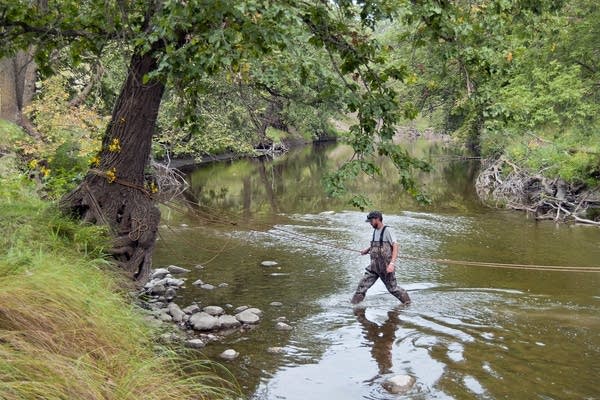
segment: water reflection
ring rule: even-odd
[[[307,212],[320,212],[326,210],[342,210],[348,207],[348,198],[330,198],[324,194],[323,180],[326,173],[335,169],[352,156],[352,148],[343,145],[326,144],[294,150],[281,159],[270,160],[266,158],[241,160],[231,163],[212,164],[192,172],[188,178],[191,186],[186,195],[187,199],[208,209],[226,210],[237,218],[255,218],[269,212],[282,213]],[[472,180],[479,168],[478,163],[442,158],[447,150],[442,144],[434,143],[410,142],[411,152],[431,162],[434,169],[433,173],[419,173],[417,177],[423,191],[435,202],[429,209],[466,210],[479,204],[472,186]],[[377,177],[362,176],[349,183],[349,192],[367,194],[376,208],[392,212],[410,209],[423,209],[411,196],[402,190],[393,165],[382,158],[378,163],[383,175]]]
[[[400,307],[395,308],[387,312],[387,318],[384,323],[380,325],[370,320],[366,316],[366,308],[360,307],[355,307],[354,312],[358,322],[362,325],[363,335],[368,342],[364,344],[371,349],[371,354],[379,369],[379,375],[372,379],[375,379],[382,375],[392,372],[393,363],[392,360],[392,353],[393,347],[396,337],[396,332],[401,322],[399,317]]]

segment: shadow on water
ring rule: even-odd
[[[252,305],[264,311],[262,322],[250,332],[234,334],[203,349],[203,355],[216,359],[225,348],[234,348],[242,354],[237,360],[225,362],[239,380],[247,397],[254,399],[397,399],[382,388],[382,380],[395,373],[415,376],[416,384],[404,399],[487,399],[510,398],[576,399],[600,398],[596,382],[600,369],[600,274],[505,270],[400,259],[397,271],[398,284],[409,291],[414,304],[402,308],[379,281],[373,286],[359,309],[348,303],[369,259],[347,249],[362,249],[371,238],[362,212],[348,211],[345,202],[325,197],[321,184],[323,173],[349,157],[348,149],[338,145],[303,149],[273,161],[243,160],[206,166],[190,173],[191,189],[179,207],[163,210],[164,220],[155,256],[155,265],[176,264],[192,268],[187,282],[201,279],[218,287],[210,291],[188,284],[175,299],[182,308],[195,301],[205,305],[231,306]],[[413,142],[411,151],[432,159],[433,172],[421,178],[434,203],[423,210],[401,191],[388,166],[383,163],[384,176],[378,181],[358,179],[353,185],[372,194],[375,207],[384,210],[384,222],[396,232],[402,255],[462,260],[551,265],[597,266],[600,259],[600,229],[534,222],[517,213],[487,209],[478,202],[472,186],[478,163],[443,159],[444,147]],[[285,316],[293,331],[277,331],[276,320]],[[260,266],[263,260],[276,260],[279,265],[268,268]],[[281,353],[268,352],[274,346],[281,347]]]

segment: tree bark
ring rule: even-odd
[[[39,140],[41,137],[32,124],[24,114],[24,109],[32,101],[35,91],[35,86],[37,67],[33,58],[33,48],[28,51],[19,51],[14,57],[7,57],[0,60],[0,118],[8,120],[21,126],[32,136]]]
[[[64,211],[75,215],[88,222],[109,225],[115,237],[114,247],[111,252],[129,277],[141,285],[148,279],[152,261],[152,256],[160,217],[160,213],[149,192],[144,189],[144,171],[149,161],[152,139],[158,112],[164,89],[164,83],[153,79],[144,84],[144,76],[157,68],[155,55],[161,44],[156,44],[154,48],[147,53],[133,55],[127,77],[113,110],[111,121],[104,136],[97,167],[90,170],[81,185],[61,200],[61,207]]]

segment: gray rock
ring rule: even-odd
[[[228,303],[226,305],[225,303],[225,308],[230,309],[234,308],[233,307],[233,305]]]
[[[166,289],[164,296],[166,300],[172,300],[176,295],[176,291],[174,288],[170,287]]]
[[[197,280],[192,283],[192,285],[199,286],[203,285],[205,283],[200,279]]]
[[[262,312],[260,309],[256,308],[249,308],[246,310],[255,314],[260,317],[261,317],[263,313]]]
[[[230,328],[235,328],[241,325],[241,322],[235,317],[231,315],[221,315],[217,318],[219,319],[220,327],[225,329]]]
[[[164,285],[160,284],[153,286],[150,290],[150,294],[153,295],[161,295],[165,293],[166,289]]]
[[[263,261],[262,260],[261,265],[265,267],[270,267],[278,265],[279,264],[275,261]]]
[[[284,331],[288,331],[292,330],[292,327],[289,325],[283,322],[277,322],[276,325],[276,330]]]
[[[271,301],[270,305],[276,307],[280,307],[284,304],[283,303],[276,301],[272,302]]]
[[[204,265],[198,264],[194,266],[195,269],[199,269],[200,270],[206,268],[203,266]]]
[[[184,268],[174,265],[169,265],[167,268],[168,272],[172,273],[173,274],[179,274],[191,272],[189,271],[191,270]]]
[[[215,289],[215,286],[214,286],[210,284],[202,284],[200,287],[203,289],[207,290],[211,290]]]
[[[232,349],[228,349],[222,353],[221,352],[220,357],[227,360],[232,360],[238,357],[240,353]]]
[[[246,306],[240,306],[234,309],[234,313],[237,314],[243,311],[248,309],[250,307]]]
[[[159,316],[158,319],[164,322],[168,322],[172,321],[172,319],[171,315],[167,314],[166,312],[162,312]]]
[[[169,275],[169,270],[165,268],[158,268],[152,272],[151,279],[152,280],[156,279],[160,279],[164,278],[168,273]]]
[[[163,278],[159,279],[155,279],[151,281],[152,285],[152,286],[161,285],[166,286],[168,278]]]
[[[218,306],[207,306],[203,308],[202,311],[210,315],[214,316],[218,316],[224,314],[224,310],[222,307]]]
[[[247,324],[254,324],[258,323],[260,319],[258,315],[248,310],[245,310],[235,315],[236,319],[242,323]]]
[[[193,314],[190,318],[189,323],[195,330],[204,331],[213,330],[219,328],[219,320],[215,317],[203,312]]]
[[[178,287],[183,286],[185,282],[183,279],[167,278],[167,280],[166,284],[170,286],[174,286]]]
[[[176,303],[169,303],[168,307],[168,311],[169,313],[172,317],[174,322],[182,322],[183,320],[184,315],[186,315]]]
[[[196,349],[205,347],[205,343],[201,339],[195,338],[197,339],[192,339],[185,342],[186,346],[192,348],[196,348]]]
[[[221,283],[217,286],[220,288],[225,288],[229,286],[229,284],[224,282],[222,283]]]
[[[183,312],[190,315],[196,313],[200,311],[200,307],[196,304],[192,304],[182,309]]]
[[[416,380],[413,376],[400,374],[387,379],[381,385],[389,392],[395,394],[403,394],[410,390],[414,385]]]
[[[277,318],[274,320],[277,322],[287,322],[287,317],[283,316],[281,316]]]

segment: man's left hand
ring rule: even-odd
[[[393,273],[395,268],[394,264],[391,262],[390,262],[387,267],[386,270],[387,273]]]

